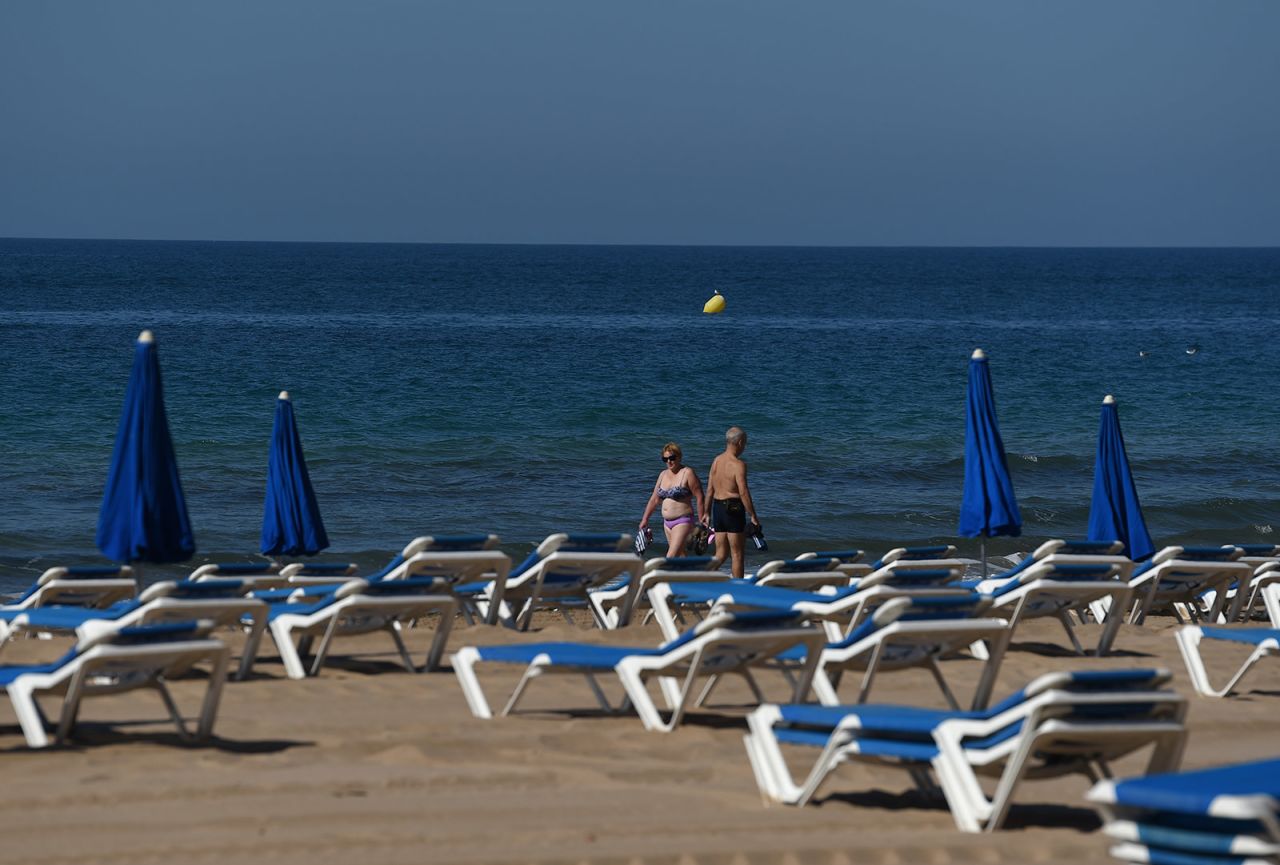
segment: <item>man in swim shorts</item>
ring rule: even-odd
[[[741,428],[734,426],[727,429],[725,451],[714,460],[710,469],[705,496],[711,503],[709,515],[703,515],[703,522],[708,522],[715,533],[715,555],[712,567],[719,568],[730,556],[732,577],[741,579],[744,575],[745,532],[748,524],[759,525],[747,482],[747,465],[739,456],[747,445],[747,435]]]

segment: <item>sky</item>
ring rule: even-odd
[[[1271,0],[922,0],[777,2],[558,0],[221,0],[214,2],[111,0],[5,0],[0,5],[0,236],[245,240],[670,244],[1177,246],[1280,245],[1280,4]]]

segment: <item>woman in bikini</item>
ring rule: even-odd
[[[682,556],[685,552],[685,545],[697,520],[697,514],[703,512],[704,506],[703,490],[696,474],[692,469],[682,464],[682,451],[679,445],[669,441],[663,448],[661,452],[665,467],[658,477],[639,524],[640,531],[644,531],[660,501],[665,533],[668,543],[667,556]],[[697,513],[693,510],[696,502]]]

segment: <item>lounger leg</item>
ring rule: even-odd
[[[665,727],[664,731],[671,731],[679,724],[690,702],[694,684],[702,667],[704,651],[698,650],[691,662],[678,698],[673,706],[671,716]]]
[[[455,606],[442,611],[437,626],[437,630],[427,657],[424,670],[429,671],[434,671],[440,668],[440,662],[447,647],[448,639],[454,623],[455,615]]]
[[[720,680],[719,675],[713,675],[707,678],[709,679],[694,702],[694,707],[702,707]]]
[[[229,664],[229,649],[224,646],[215,657],[213,673],[203,702],[196,735],[197,739],[201,741],[208,739],[211,735],[218,710],[222,693],[227,677],[227,668]]]
[[[531,596],[525,603],[515,618],[515,629],[522,631],[527,630],[531,621],[534,604],[534,600]]]
[[[938,665],[937,660],[930,655],[927,659],[927,665],[934,678],[948,703],[950,708],[958,711],[959,707],[958,703],[946,682]]]
[[[62,709],[55,735],[55,743],[59,745],[63,744],[73,728],[76,720],[85,685],[86,674],[84,665],[73,674],[64,697]]]
[[[292,629],[287,616],[281,616],[269,622],[268,627],[271,633],[287,675],[290,679],[302,679],[306,677],[306,671],[303,665],[299,651],[293,642]]]
[[[417,673],[417,668],[415,666],[401,635],[401,625],[399,621],[393,619],[387,623],[386,628],[390,634],[403,663],[406,669],[410,673]]]
[[[1126,586],[1114,590],[1111,600],[1110,608],[1113,612],[1102,621],[1103,628],[1096,651],[1098,656],[1104,656],[1110,653],[1113,644],[1122,623],[1123,617],[1120,612],[1131,603],[1132,590]]]
[[[1077,654],[1082,656],[1086,654],[1075,633],[1069,618],[1068,611],[1064,610],[1058,612],[1056,617],[1064,629],[1073,647]]]
[[[665,639],[673,639],[677,637],[683,620],[679,608],[674,602],[669,584],[664,583],[655,586],[649,590],[650,614],[657,619],[661,631]]]
[[[326,658],[334,635],[338,626],[341,615],[335,615],[330,617],[319,646],[313,658],[310,675],[314,676],[318,674]]]
[[[1207,613],[1210,623],[1216,623],[1222,621],[1223,612],[1227,597],[1227,587],[1228,583],[1224,582],[1216,590],[1214,599]]]
[[[451,657],[451,665],[470,709],[477,718],[487,719],[492,718],[492,712],[475,673],[474,665],[479,661],[479,652],[473,647],[463,647]]]
[[[792,777],[772,729],[778,713],[777,707],[765,706],[750,713],[747,718],[748,732],[744,737],[744,745],[761,795],[766,803],[794,803],[801,790]]]
[[[819,703],[828,706],[840,705],[837,687],[828,676],[823,668],[819,667],[812,679],[810,686]]]
[[[501,712],[500,715],[505,717],[514,711],[528,684],[532,679],[540,675],[542,668],[535,662],[528,667],[520,680],[511,696]]]
[[[861,683],[856,703],[861,704],[865,702],[877,671],[880,659],[887,641],[881,640],[874,647]]]
[[[584,675],[598,702],[605,711],[611,713],[614,711],[612,705],[605,694],[594,674],[587,672]]]
[[[752,693],[753,697],[757,703],[761,703],[765,702],[765,697],[756,680],[752,673],[748,669],[743,668],[740,673]]]
[[[16,715],[29,747],[34,748],[42,748],[48,745],[46,730],[46,720],[37,702],[32,689],[20,680],[12,684],[7,688]]]
[[[266,611],[255,614],[248,631],[239,668],[236,675],[237,680],[243,680],[247,678],[255,661],[267,623]]]
[[[170,692],[158,674],[150,684],[158,693],[179,733],[180,738],[188,741],[191,737],[186,726],[185,721]]]
[[[679,723],[692,691],[692,684],[701,668],[703,652],[699,650],[694,655],[681,685],[672,676],[660,676],[660,683],[666,700],[671,709],[670,719],[665,721],[646,687],[645,674],[638,665],[638,659],[633,657],[625,658],[618,663],[615,670],[636,712],[645,728],[652,731],[669,732]]]
[[[990,809],[984,820],[979,816],[983,831],[990,832],[1000,828],[1012,803],[1012,798],[1028,767],[1036,742],[1037,736],[1027,735],[1010,757],[1005,769],[1000,778],[995,792],[990,801]],[[1032,720],[1028,718],[1027,725],[1031,724]]]
[[[1146,773],[1151,774],[1176,771],[1180,766],[1185,747],[1187,736],[1187,732],[1180,718],[1174,729],[1162,736],[1156,738],[1154,749],[1147,768]]]
[[[985,709],[988,704],[1005,655],[1012,637],[1012,627],[990,642],[989,656],[974,692],[971,709],[975,711]]]
[[[922,767],[909,767],[908,773],[918,790],[928,795],[941,797],[942,791],[928,770]]]

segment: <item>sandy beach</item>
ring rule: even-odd
[[[911,792],[905,773],[855,764],[843,766],[813,804],[800,809],[762,804],[742,745],[744,689],[735,684],[716,691],[717,707],[697,712],[673,734],[646,733],[634,716],[601,716],[578,677],[545,677],[533,684],[520,715],[488,721],[473,719],[451,672],[411,675],[398,666],[388,641],[377,635],[340,641],[339,656],[315,679],[288,681],[268,640],[251,680],[227,684],[213,742],[192,747],[177,740],[154,693],[139,692],[87,701],[73,745],[44,752],[28,751],[8,707],[0,727],[5,783],[0,797],[1,863],[267,862],[272,863],[530,862],[545,863],[895,863],[1107,861],[1107,842],[1082,797],[1089,785],[1083,776],[1024,784],[1007,829],[990,836],[958,832],[945,805]],[[1143,628],[1124,626],[1112,658],[1078,658],[1065,653],[1056,623],[1040,620],[1022,625],[1000,674],[997,698],[1048,670],[1159,666],[1173,670],[1178,691],[1192,695],[1168,619],[1154,618]],[[1264,670],[1250,681],[1258,689],[1225,701],[1191,697],[1186,768],[1274,755],[1275,675]],[[456,628],[450,645],[570,639],[644,645],[660,641],[655,626],[603,633],[549,619],[536,634],[481,626]],[[942,701],[927,672],[905,671],[878,679],[873,700],[936,706]],[[6,663],[53,658],[65,643],[25,639],[4,647]],[[944,666],[962,701],[977,680],[978,662],[959,657]],[[190,717],[205,684],[199,676],[173,683],[175,697]],[[492,668],[481,678],[492,697],[513,686],[517,672]],[[1209,645],[1205,652],[1218,675],[1236,656]],[[420,654],[429,643],[430,628],[411,631],[409,646]],[[761,682],[779,700],[787,690],[780,678]],[[1118,765],[1119,774],[1141,770],[1140,759]]]

